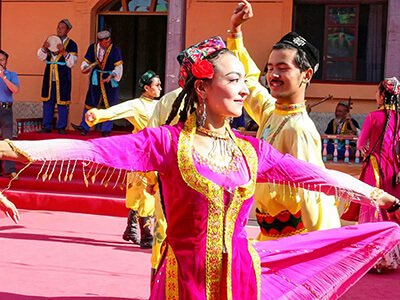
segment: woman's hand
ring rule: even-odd
[[[397,198],[387,193],[377,189],[377,193],[378,197],[374,199],[379,206],[381,208],[386,210],[391,220],[392,219],[397,220],[397,222],[400,222],[400,200]]]
[[[20,218],[18,211],[15,205],[10,201],[2,194],[0,192],[0,209],[4,211],[7,216],[9,217],[17,224]]]

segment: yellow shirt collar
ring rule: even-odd
[[[301,102],[303,103],[289,104],[281,104],[275,103],[275,112],[281,115],[288,115],[297,113],[302,112],[306,112],[306,107],[305,102]]]

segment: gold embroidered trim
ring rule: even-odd
[[[114,62],[114,66],[118,66],[123,64],[123,61],[121,60],[119,61],[115,63]]]
[[[219,299],[220,289],[220,278],[222,270],[222,254],[224,243],[224,217],[225,213],[224,198],[224,189],[198,173],[193,160],[192,154],[193,142],[196,131],[196,123],[195,114],[192,114],[188,119],[179,137],[178,148],[178,166],[181,172],[183,180],[192,188],[205,196],[208,200],[208,219],[207,234],[206,257],[206,293],[207,299]],[[225,246],[228,253],[227,271],[229,272],[227,280],[228,299],[232,298],[231,290],[232,248],[232,238],[237,217],[240,211],[241,206],[244,200],[249,198],[254,194],[256,176],[258,165],[258,161],[256,153],[252,145],[243,139],[238,139],[229,128],[229,133],[231,137],[241,150],[249,166],[251,178],[248,183],[235,189],[233,198],[226,215],[226,221],[229,223],[225,225],[226,230],[225,235]]]
[[[178,272],[178,264],[176,258],[172,249],[169,245],[167,250],[166,265],[166,278],[165,291],[166,299],[169,300],[178,300],[179,298],[179,293]]]
[[[23,156],[30,162],[34,161],[33,160],[27,153],[21,150],[14,145],[12,141],[8,139],[4,139],[5,142],[9,145],[13,152],[14,152]]]
[[[248,244],[248,249],[251,257],[252,257],[254,272],[255,272],[257,287],[257,299],[260,300],[261,300],[261,261],[259,256],[257,252],[253,246],[251,241],[249,239]]]

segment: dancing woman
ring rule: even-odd
[[[173,126],[166,125],[156,128],[147,128],[136,134],[83,141],[78,140],[36,141],[0,141],[0,152],[2,157],[31,162],[43,162],[46,171],[48,164],[84,161],[85,176],[89,178],[98,165],[107,166],[114,171],[117,178],[124,178],[124,171],[158,171],[162,183],[165,214],[168,225],[164,251],[151,292],[151,299],[261,299],[298,298],[305,299],[339,297],[384,254],[400,242],[400,229],[394,222],[386,222],[315,232],[274,241],[252,243],[247,238],[245,228],[252,205],[256,181],[286,184],[325,193],[375,206],[393,209],[400,205],[397,199],[381,190],[369,186],[348,175],[314,166],[278,152],[264,141],[234,133],[225,119],[241,115],[244,99],[250,94],[245,83],[244,67],[235,56],[227,50],[221,38],[215,37],[188,48],[181,54],[180,85],[184,90],[177,98],[169,119],[173,119],[181,104],[181,100],[186,99],[179,123]],[[399,209],[394,214],[399,217]]]
[[[360,179],[371,186],[375,186],[397,197],[400,197],[399,154],[397,150],[399,145],[400,137],[400,81],[395,77],[387,78],[380,82],[376,94],[376,99],[379,109],[368,114],[362,128],[360,136],[357,143],[357,147],[361,150],[364,156],[364,161]],[[382,209],[377,212],[369,207],[361,206],[358,218],[359,223],[373,222],[390,220],[392,219],[388,211]],[[375,266],[375,270],[380,273],[392,269],[396,269],[400,263],[400,248],[396,247],[394,251],[390,252],[382,261]]]

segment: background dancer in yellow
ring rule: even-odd
[[[159,77],[155,72],[149,70],[142,75],[139,80],[139,87],[142,91],[141,96],[138,98],[124,102],[106,109],[91,109],[86,114],[86,121],[90,127],[102,122],[124,118],[133,124],[135,133],[147,127],[148,122],[153,113],[156,103],[155,98],[159,97],[162,89]],[[153,239],[151,231],[151,218],[154,214],[155,196],[147,192],[146,189],[148,182],[153,176],[149,176],[144,173],[128,173],[127,179],[126,206],[130,209],[128,215],[127,226],[123,235],[124,240],[130,240],[136,244],[140,244],[140,247],[146,249],[152,247]],[[137,232],[137,219],[139,216],[140,233],[140,241]]]
[[[269,57],[268,64],[267,81],[271,91],[271,96],[266,88],[259,83],[260,71],[244,47],[241,29],[241,25],[253,16],[251,4],[247,1],[241,1],[232,16],[230,33],[228,37],[228,48],[236,54],[244,65],[250,94],[245,103],[245,109],[259,126],[257,137],[266,140],[282,153],[289,153],[297,158],[324,167],[321,154],[321,138],[313,122],[306,111],[305,100],[305,91],[318,67],[319,55],[318,50],[302,37],[293,32],[287,34],[278,43],[274,45]],[[255,195],[257,210],[256,216],[261,230],[259,240],[273,239],[309,231],[340,227],[340,221],[334,197],[315,192],[306,192],[287,185],[263,184],[258,184]]]

